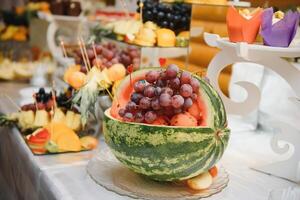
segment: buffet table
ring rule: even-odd
[[[89,160],[98,150],[78,153],[72,153],[56,155],[34,156],[28,148],[18,130],[6,128],[0,128],[0,199],[28,199],[32,200],[39,199],[62,199],[66,200],[73,199],[130,199],[108,191],[97,184],[87,175],[86,167]],[[229,145],[220,163],[227,171],[230,176],[229,186],[220,193],[206,199],[215,200],[219,199],[230,200],[263,200],[267,199],[271,190],[277,190],[297,185],[291,182],[255,171],[248,167],[264,162],[266,159],[271,159],[275,158],[269,146],[269,141],[271,137],[271,133],[260,131],[249,131],[247,132],[233,132],[230,141]],[[19,98],[18,94],[18,90],[29,85],[23,84],[0,83],[0,93],[6,93],[16,100]],[[0,108],[1,112],[7,113],[14,110],[14,106],[2,98],[0,99]],[[101,136],[99,148],[107,148]]]

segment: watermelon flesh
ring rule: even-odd
[[[111,116],[117,119],[123,120],[121,119],[123,118],[119,116],[119,110],[126,107],[127,104],[130,100],[131,94],[135,92],[133,86],[135,82],[142,80],[146,79],[145,78],[146,73],[150,71],[151,70],[160,70],[156,68],[147,68],[145,69],[134,72],[131,76],[126,77],[121,83],[116,93],[111,110]],[[193,114],[192,115],[197,119],[201,119],[201,123],[198,125],[202,126],[206,126],[207,124],[207,107],[201,95],[201,90],[199,91],[200,95],[195,102],[194,101],[193,107],[191,110]],[[194,112],[198,110],[198,113]]]
[[[201,125],[191,127],[179,126],[165,126],[162,118],[153,125],[143,123],[125,122],[118,114],[119,109],[124,108],[130,99],[130,95],[134,92],[133,82],[144,79],[146,73],[154,68],[148,68],[132,73],[131,77],[132,83],[130,81],[130,77],[125,78],[118,89],[112,107],[105,112],[103,123],[103,131],[106,142],[118,160],[126,166],[135,172],[146,176],[154,180],[161,181],[173,181],[189,179],[209,170],[220,160],[228,143],[230,131],[227,127],[226,113],[222,101],[216,91],[210,85],[200,78],[195,76],[200,84],[200,88],[198,98],[195,106],[198,111],[189,114],[201,118]]]

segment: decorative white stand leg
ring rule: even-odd
[[[298,69],[283,58],[292,58],[300,56],[300,48],[279,48],[243,43],[230,43],[227,38],[221,38],[217,35],[214,34],[204,33],[204,38],[208,45],[222,49],[213,59],[208,67],[207,75],[211,83],[219,93],[224,102],[227,112],[231,114],[244,115],[249,113],[258,107],[260,99],[260,91],[254,84],[247,82],[235,82],[247,91],[248,95],[247,99],[243,102],[234,102],[222,93],[219,87],[218,81],[219,75],[223,68],[231,64],[238,62],[251,62],[260,64],[274,71],[287,81],[298,97],[300,97],[300,72]],[[286,146],[282,149],[277,146],[278,140],[286,141],[294,145],[295,149],[294,154],[287,160],[261,167],[254,167],[258,170],[297,182],[300,182],[299,176],[300,172],[298,165],[300,160],[300,133],[294,128],[282,123],[275,123],[282,132],[276,134],[271,142],[272,150],[276,153],[285,153],[289,150],[289,146]]]

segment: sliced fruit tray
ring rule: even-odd
[[[89,150],[96,148],[98,141],[95,137],[90,136],[96,132],[95,127],[92,127],[91,123],[87,124],[86,126],[81,123],[81,115],[76,108],[72,107],[69,100],[72,95],[72,91],[70,89],[58,96],[52,94],[55,92],[45,92],[44,88],[41,88],[38,93],[34,94],[35,103],[23,105],[18,112],[0,116],[0,126],[15,126],[19,129],[32,152],[37,155],[52,154],[71,152],[77,152]]]

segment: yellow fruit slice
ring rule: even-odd
[[[48,124],[50,119],[49,116],[48,112],[45,110],[37,110],[35,114],[35,118],[34,123],[33,123],[35,127],[42,127]]]
[[[68,130],[70,131],[62,133],[57,139],[57,144],[60,151],[80,151],[81,149],[81,143],[79,138],[76,134],[75,132],[70,129]]]

